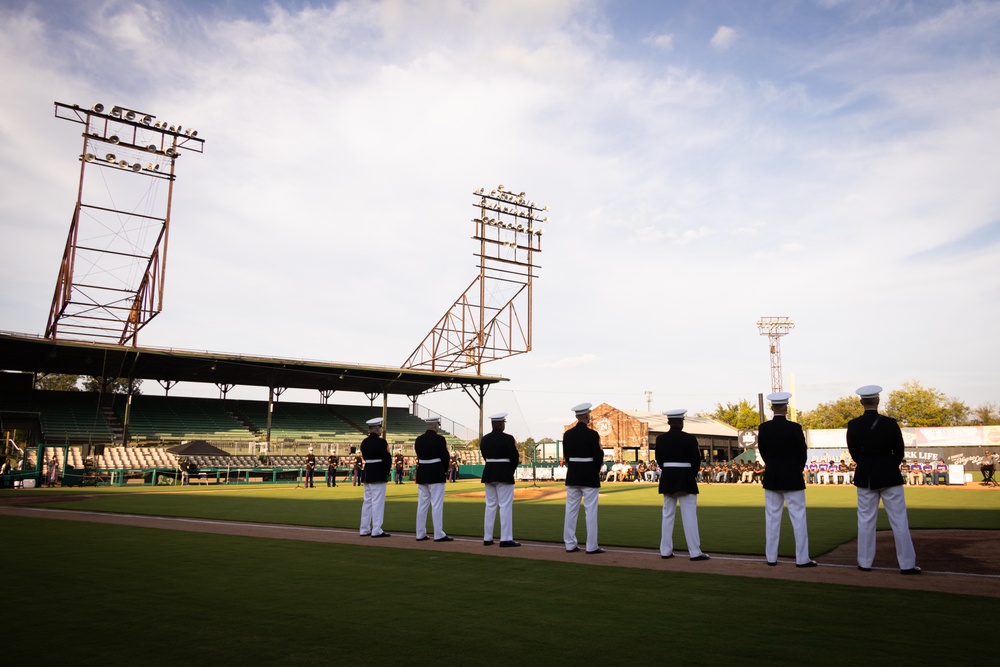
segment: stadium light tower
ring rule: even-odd
[[[45,332],[46,339],[64,337],[99,342],[137,345],[137,332],[162,310],[169,227],[176,162],[182,150],[202,153],[204,141],[195,130],[155,120],[154,115],[114,105],[108,112],[101,103],[88,109],[55,101],[55,117],[83,124],[83,145],[77,198]]]
[[[524,191],[517,194],[500,185],[489,193],[483,188],[475,190],[477,217],[472,219],[480,272],[403,364],[404,368],[449,372],[473,367],[479,375],[483,363],[528,352],[532,349],[532,292],[536,269],[535,256],[539,252],[543,230],[538,226],[549,219],[542,214],[549,209],[527,199]]]
[[[789,317],[761,317],[757,322],[759,333],[768,337],[770,349],[771,385],[773,393],[782,392],[782,376],[780,346],[780,337],[786,335],[795,325]]]

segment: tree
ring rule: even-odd
[[[885,403],[885,413],[899,421],[902,425],[912,427],[953,426],[966,423],[970,411],[967,405],[960,400],[947,397],[943,392],[933,388],[925,388],[917,381],[907,381],[898,390],[891,391]]]
[[[51,373],[45,374],[38,374],[35,379],[35,389],[43,390],[66,391],[81,391],[78,385],[80,377],[76,375],[72,375]]]
[[[1000,406],[992,402],[987,402],[971,410],[969,414],[968,424],[973,425],[1000,425]]]
[[[531,462],[532,458],[537,446],[537,444],[533,438],[529,437],[525,441],[521,442],[516,445],[521,457],[521,462]]]
[[[798,420],[802,427],[806,429],[844,429],[850,420],[862,415],[864,411],[857,396],[845,396],[834,401],[817,405],[813,410],[804,412],[800,416]]]
[[[86,376],[83,381],[84,390],[93,392],[119,394],[128,394],[128,378],[103,378],[103,385],[102,378],[95,376]],[[136,379],[132,381],[132,394],[141,394],[140,387],[142,383],[142,379]]]
[[[717,405],[715,411],[707,416],[730,425],[739,430],[755,430],[759,427],[760,421],[759,411],[746,399],[741,399],[738,404],[728,403],[724,406],[721,403]]]

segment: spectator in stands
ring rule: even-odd
[[[328,457],[327,487],[336,487],[336,476],[339,459],[335,454],[331,452]]]
[[[857,390],[865,414],[848,422],[846,437],[851,457],[857,462],[854,480],[858,496],[858,568],[863,571],[871,571],[876,549],[876,525],[880,500],[884,505],[894,536],[897,560],[902,575],[920,574],[921,570],[916,564],[916,557],[909,530],[902,476],[899,469],[904,460],[904,445],[901,431],[895,419],[878,413],[880,386],[868,385]]]
[[[566,551],[571,553],[579,551],[576,530],[581,500],[584,506],[586,517],[586,554],[600,554],[605,552],[598,544],[598,506],[600,482],[599,471],[604,458],[599,434],[589,427],[592,403],[585,403],[572,407],[578,423],[564,433],[564,451],[567,459],[566,494],[566,508],[564,520],[564,542]]]
[[[416,541],[422,541],[430,539],[427,534],[427,515],[429,509],[431,514],[435,542],[446,542],[454,540],[445,533],[443,526],[443,506],[446,479],[449,474],[453,460],[449,452],[445,438],[438,433],[441,419],[438,415],[425,419],[427,429],[425,433],[417,437],[414,443],[414,449],[418,459],[416,477],[418,495],[416,513]]]
[[[697,496],[699,492],[696,479],[700,456],[697,439],[692,435],[683,431],[685,409],[673,409],[662,413],[668,417],[668,431],[658,436],[654,444],[655,458],[662,471],[658,489],[664,498],[661,522],[660,554],[663,559],[673,558],[673,531],[677,507],[680,506],[682,523],[689,556],[691,561],[703,561],[711,558],[701,550],[697,516]]]
[[[944,462],[943,458],[939,458],[939,459],[932,474],[932,481],[935,486],[941,484],[943,479],[943,484],[949,484],[948,473],[948,465]]]
[[[599,473],[599,481],[606,481],[609,471],[606,463],[603,461]],[[563,467],[566,465],[564,460],[560,460],[560,466]]]
[[[370,434],[362,441],[359,454],[364,462],[363,478],[364,486],[361,520],[360,535],[376,538],[390,537],[390,534],[382,530],[386,490],[392,462],[387,442],[382,436],[382,418],[373,418],[366,422]]]
[[[622,468],[623,464],[619,461],[616,460],[611,467],[610,471],[607,476],[606,481],[609,482],[616,481],[621,481],[622,473]]]
[[[765,555],[768,566],[776,566],[782,514],[786,506],[792,526],[795,540],[796,566],[802,568],[816,567],[817,563],[810,558],[806,517],[805,486],[801,472],[807,461],[807,447],[802,427],[786,418],[791,392],[779,392],[768,395],[774,417],[760,425],[758,435],[758,449],[765,463],[763,482],[765,502],[765,520],[766,526]]]
[[[404,459],[401,452],[397,451],[394,457],[394,480],[397,485],[403,483],[404,463]]]
[[[500,547],[518,547],[522,545],[513,539],[512,516],[512,506],[514,491],[514,474],[519,461],[519,455],[514,437],[504,432],[507,413],[501,412],[490,416],[492,431],[484,435],[480,443],[480,449],[485,465],[481,479],[485,487],[484,546],[492,546],[496,515],[499,509],[500,523]]]
[[[641,480],[645,480],[645,475],[648,470],[648,468],[645,461],[640,461],[636,470],[635,482],[639,482]]]
[[[645,474],[645,481],[654,482],[658,482],[661,472],[661,471],[655,460],[649,462],[647,470]]]
[[[315,488],[314,483],[314,478],[316,463],[316,458],[313,451],[313,446],[308,446],[308,453],[306,457],[306,462],[304,484],[304,488]]]

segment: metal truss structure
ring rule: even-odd
[[[404,363],[402,367],[449,373],[473,367],[479,375],[484,363],[528,352],[532,349],[532,289],[536,271],[535,255],[541,251],[542,230],[538,225],[549,220],[541,214],[549,209],[527,199],[524,191],[517,194],[500,185],[488,193],[483,187],[475,191],[477,215],[474,219],[474,238],[478,246],[475,256],[479,259],[479,274],[439,321]]]
[[[770,346],[771,386],[773,393],[781,392],[783,387],[780,347],[780,337],[789,333],[794,326],[793,321],[787,317],[761,317],[757,322],[759,333],[768,337]]]
[[[182,150],[202,153],[204,141],[193,130],[155,120],[153,115],[114,105],[107,113],[101,103],[88,109],[55,102],[55,117],[84,125],[78,193],[45,333],[46,339],[67,338],[97,342],[137,345],[137,332],[162,310],[171,207],[176,161]]]

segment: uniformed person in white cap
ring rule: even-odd
[[[866,385],[857,390],[865,414],[848,422],[846,437],[849,451],[857,466],[854,477],[858,498],[858,569],[871,572],[876,550],[876,524],[879,502],[883,503],[893,532],[898,563],[902,574],[920,574],[921,570],[916,564],[916,557],[910,534],[900,465],[904,459],[904,444],[901,431],[895,419],[878,413],[879,398],[882,388],[876,385]]]
[[[788,391],[767,395],[774,415],[772,419],[760,425],[758,435],[758,449],[765,465],[763,479],[766,535],[765,544],[765,555],[768,566],[777,566],[778,547],[783,507],[787,506],[788,513],[793,529],[795,544],[796,566],[802,568],[814,567],[818,564],[810,558],[809,553],[805,498],[805,482],[802,474],[808,459],[806,442],[800,425],[787,419],[788,402],[792,396]]]
[[[316,459],[313,446],[308,446],[308,454],[306,458],[306,465],[304,485],[305,488],[315,488],[314,483],[314,479],[316,463]]]
[[[382,436],[382,418],[374,418],[366,422],[370,434],[361,442],[360,451],[364,464],[363,477],[364,485],[360,535],[376,538],[389,537],[390,534],[382,530],[386,490],[391,464],[391,456],[387,442]]]
[[[494,543],[493,538],[496,515],[499,508],[500,522],[500,547],[517,547],[522,546],[513,539],[512,516],[512,506],[515,482],[514,476],[519,460],[519,455],[514,437],[504,432],[507,413],[501,412],[490,416],[492,431],[484,435],[480,443],[480,450],[485,462],[484,470],[481,479],[485,486],[484,546],[490,546]]]
[[[418,460],[415,479],[418,491],[418,497],[416,513],[416,541],[424,541],[429,539],[426,527],[428,508],[431,514],[435,542],[445,542],[454,540],[445,533],[443,526],[443,506],[446,478],[450,463],[450,456],[445,438],[438,433],[441,417],[430,417],[425,420],[427,431],[415,439],[414,448]]]
[[[598,503],[600,483],[599,473],[604,460],[599,433],[589,428],[591,403],[583,403],[572,408],[578,423],[565,432],[563,446],[567,463],[566,490],[567,494],[564,527],[564,541],[566,550],[571,553],[579,551],[576,533],[577,522],[581,500],[584,506],[586,519],[586,554],[604,553],[598,542]]]
[[[660,555],[664,559],[673,558],[673,532],[677,506],[680,505],[682,522],[690,561],[703,561],[711,558],[701,550],[697,514],[697,498],[698,492],[697,477],[701,461],[697,437],[683,431],[685,409],[673,409],[662,413],[668,417],[669,430],[657,437],[654,444],[655,458],[661,470],[658,492],[664,496],[661,525]]]

